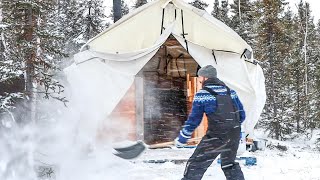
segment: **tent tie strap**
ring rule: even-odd
[[[161,30],[161,34],[159,35],[162,35],[164,29],[163,24],[164,26],[164,19],[165,9],[164,7],[162,13],[162,17]]]
[[[175,9],[175,19],[176,21],[177,13],[177,9]]]
[[[186,47],[187,52],[189,53],[188,45],[187,41],[185,37],[185,35],[188,35],[188,33],[185,33],[184,28],[184,22],[183,11],[181,8],[181,13],[182,27],[182,34],[181,34],[183,37],[185,41]]]
[[[255,65],[259,64],[257,63],[259,62],[255,60],[253,61],[245,60],[245,61]]]
[[[214,50],[212,50],[212,54],[217,65],[217,60],[215,55]]]

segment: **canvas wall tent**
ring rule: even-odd
[[[244,105],[247,114],[247,118],[244,124],[245,130],[248,133],[252,132],[254,127],[258,120],[264,106],[266,98],[264,82],[264,76],[261,67],[254,60],[251,51],[251,47],[236,33],[226,25],[210,15],[205,11],[197,9],[180,0],[155,0],[137,9],[123,18],[106,30],[87,42],[80,52],[74,56],[75,63],[66,70],[70,83],[74,88],[74,95],[81,98],[78,103],[85,102],[84,108],[89,106],[94,107],[94,111],[100,114],[94,113],[83,119],[83,128],[92,127],[92,134],[100,120],[110,115],[116,106],[134,82],[136,75],[159,50],[171,34],[185,49],[200,66],[202,66],[210,64],[217,68],[219,78],[237,92]],[[81,80],[81,76],[86,77]],[[81,86],[81,90],[77,87]]]

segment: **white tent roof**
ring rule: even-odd
[[[133,12],[124,17],[108,29],[98,35],[87,43],[90,47],[90,49],[97,51],[111,53],[123,53],[132,52],[151,47],[159,38],[163,26],[163,30],[173,23],[174,27],[171,33],[181,38],[184,31],[186,40],[209,49],[218,50],[230,51],[242,54],[246,48],[251,51],[251,47],[235,32],[230,28],[203,10],[198,9],[180,0],[156,0],[148,4],[137,9]]]
[[[247,116],[244,126],[248,134],[252,131],[259,118],[265,103],[266,97],[264,82],[264,76],[261,67],[257,64],[253,64],[253,58],[249,59],[245,59],[242,55],[246,49],[251,51],[251,48],[240,36],[227,26],[204,11],[194,8],[180,0],[156,0],[141,7],[123,18],[109,28],[92,39],[82,48],[82,51],[74,56],[75,64],[65,70],[67,74],[75,96],[83,98],[76,103],[84,109],[88,106],[95,109],[91,118],[83,118],[83,129],[92,129],[91,133],[94,133],[100,122],[111,113],[121,99],[134,81],[135,76],[143,67],[156,53],[171,33],[197,62],[201,66],[210,64],[216,67],[219,78],[225,82],[228,86],[236,91],[244,105]],[[98,111],[101,115],[97,116]]]

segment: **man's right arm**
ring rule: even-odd
[[[194,130],[198,127],[202,120],[204,112],[204,104],[201,98],[202,95],[198,93],[197,93],[194,98],[192,106],[192,110],[189,116],[188,115],[188,119],[180,132],[179,137],[179,142],[184,143],[186,143],[189,138],[191,138],[191,136]]]

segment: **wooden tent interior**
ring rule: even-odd
[[[201,87],[197,80],[196,75],[198,68],[198,64],[180,43],[171,35],[167,40],[160,48],[153,58],[146,64],[136,76],[134,83],[116,107],[111,116],[113,120],[130,125],[128,134],[128,138],[132,140],[142,140],[149,144],[171,141],[178,136],[181,127],[187,119],[188,115],[191,110],[192,102],[194,95]],[[208,121],[204,120],[194,133],[192,137],[201,137],[205,134]]]

